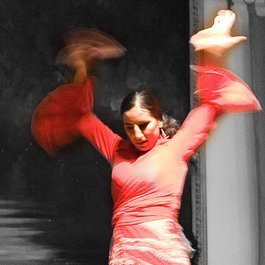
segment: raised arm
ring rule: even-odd
[[[116,143],[120,138],[115,134],[96,117],[92,112],[93,106],[93,92],[95,80],[90,74],[100,60],[121,56],[124,52],[123,47],[110,37],[100,32],[93,30],[82,29],[72,32],[66,34],[65,38],[66,46],[59,53],[57,57],[57,62],[66,64],[72,68],[76,72],[72,83],[61,86],[47,96],[37,107],[33,114],[31,127],[33,135],[36,141],[44,150],[50,154],[54,154],[66,146],[72,143],[80,137],[83,136],[91,142],[102,154],[105,158],[111,162],[112,151]]]
[[[207,139],[210,132],[216,125],[215,121],[218,115],[216,108],[209,104],[204,103],[199,106],[191,111],[180,128],[177,133],[169,142],[171,146],[185,161],[189,159],[196,151],[205,141]]]
[[[94,81],[92,79],[88,79],[84,85],[80,84],[67,84],[60,87],[47,95],[37,107],[33,113],[31,125],[32,134],[36,141],[44,150],[50,154],[54,154],[61,149],[77,140],[81,136],[76,125],[83,115],[92,111],[93,103],[93,85]]]
[[[247,38],[242,36],[234,37],[230,36],[230,30],[235,21],[235,14],[229,10],[222,10],[218,12],[214,25],[210,28],[203,30],[192,36],[190,41],[197,50],[203,50],[205,52],[205,66],[191,66],[192,70],[196,71],[197,77],[196,93],[199,99],[200,103],[198,107],[191,111],[176,135],[170,141],[171,146],[182,155],[183,159],[187,160],[207,139],[210,132],[216,125],[216,121],[217,117],[224,113],[231,111],[256,111],[261,109],[260,104],[246,83],[233,73],[225,69],[218,66],[223,64],[223,55],[234,45]]]
[[[32,119],[32,133],[36,141],[44,150],[50,154],[54,154],[65,147],[74,142],[83,135],[111,164],[113,151],[117,142],[120,138],[98,119],[92,111],[93,99],[93,92],[92,94],[94,80],[88,79],[85,85],[69,84],[58,88],[47,96],[39,105],[34,112]]]
[[[82,118],[78,121],[77,126],[78,130],[82,136],[90,142],[102,155],[112,166],[113,163],[113,155],[119,142],[121,139],[121,137],[113,132],[110,128],[100,121],[94,113],[87,113],[86,115],[82,116]]]
[[[216,120],[220,115],[228,112],[257,111],[261,109],[261,107],[258,101],[246,83],[234,74],[224,69],[216,67],[193,67],[198,72],[197,89],[195,93],[199,96],[200,103],[199,106],[192,110],[177,133],[171,140],[173,147],[181,153],[184,159],[188,159],[206,140],[211,130],[216,127]]]

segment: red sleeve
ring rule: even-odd
[[[225,112],[230,111],[258,111],[262,109],[259,102],[247,84],[235,74],[225,69],[219,67],[211,66],[191,66],[192,69],[197,72],[197,87],[195,92],[198,96],[201,102],[208,103],[214,106],[221,111]]]
[[[169,141],[169,145],[175,150],[175,152],[180,154],[183,160],[187,161],[205,141],[208,137],[211,130],[217,126],[215,122],[216,118],[219,114],[215,107],[210,104],[205,103],[200,105],[196,108],[191,111],[180,128],[175,136]]]
[[[189,113],[183,124],[177,133],[169,142],[176,151],[180,152],[184,160],[188,160],[195,151],[204,143],[212,129],[216,127],[215,120],[221,114],[230,111],[257,111],[262,109],[259,102],[246,83],[234,74],[224,69],[216,67],[211,67],[195,66],[192,68],[198,72],[197,88],[195,93],[199,96],[200,105]]]
[[[109,127],[104,124],[92,113],[88,113],[88,114],[83,116],[80,120],[78,124],[78,128],[81,134],[105,157],[111,165],[113,165],[114,153],[116,149],[116,147],[118,143],[121,139],[121,137],[113,132]]]
[[[112,132],[109,128],[101,123],[91,112],[93,105],[93,93],[94,79],[89,79],[86,84],[82,85],[78,84],[68,84],[61,86],[44,98],[42,102],[37,107],[33,114],[31,126],[33,136],[38,144],[47,152],[50,154],[54,154],[66,146],[72,143],[82,136],[86,137],[95,146],[99,149],[102,149],[101,152],[110,162],[111,158],[111,151],[114,144],[114,138],[118,140],[118,136]]]
[[[33,136],[38,144],[48,153],[53,154],[68,145],[72,143],[80,137],[80,133],[77,128],[76,125],[80,118],[86,113],[90,112],[93,106],[93,93],[94,79],[89,79],[86,84],[82,85],[78,84],[67,84],[57,88],[57,89],[47,95],[36,108],[32,117],[31,128]]]

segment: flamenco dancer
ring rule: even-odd
[[[113,234],[110,248],[109,265],[134,264],[142,265],[153,264],[171,264],[186,265],[190,264],[190,254],[192,250],[182,231],[177,218],[181,203],[181,197],[187,171],[187,164],[190,158],[205,141],[216,122],[217,117],[229,111],[256,111],[261,109],[259,103],[247,85],[234,74],[224,69],[219,67],[219,61],[230,48],[246,38],[241,36],[235,37],[230,36],[230,30],[235,21],[235,15],[230,11],[221,9],[216,16],[213,26],[197,33],[190,40],[196,51],[205,51],[208,55],[207,65],[201,66],[192,66],[198,75],[198,81],[196,93],[199,99],[199,105],[191,111],[178,130],[174,121],[163,115],[158,100],[146,90],[132,92],[124,99],[121,105],[121,116],[128,139],[123,139],[100,121],[93,112],[93,89],[95,80],[90,73],[100,60],[122,56],[126,50],[112,38],[100,32],[93,30],[82,30],[70,32],[66,36],[66,46],[58,55],[58,60],[72,67],[75,72],[74,81],[70,84],[66,84],[58,88],[44,99],[35,110],[32,120],[32,132],[38,144],[50,154],[54,154],[80,137],[86,138],[102,155],[109,163],[112,168],[112,193],[114,205],[113,214]]]

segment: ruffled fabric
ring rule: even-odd
[[[58,88],[47,96],[37,107],[33,114],[31,126],[33,136],[38,144],[47,152],[50,154],[54,154],[61,149],[77,140],[80,136],[80,134],[77,125],[81,117],[90,112],[93,106],[93,90],[95,79],[90,78],[85,84],[67,84]]]
[[[261,106],[259,102],[247,84],[235,74],[225,69],[219,67],[213,66],[200,66],[192,65],[190,68],[198,73],[196,92],[201,102],[210,104],[214,106],[221,111],[256,111],[261,110]]]
[[[133,225],[115,228],[110,249],[110,254],[109,265],[136,265],[134,264],[145,265],[161,264],[168,265],[190,265],[190,255],[193,250],[183,233],[180,225],[175,221],[171,219],[161,219],[141,223],[137,225]]]

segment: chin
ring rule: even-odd
[[[135,147],[138,151],[145,152],[149,151],[150,149],[151,148],[137,147],[135,145]]]
[[[142,145],[144,146],[135,145],[135,148],[140,151],[142,152],[146,152],[151,150],[154,146],[153,144],[153,146],[147,145],[149,146]]]

